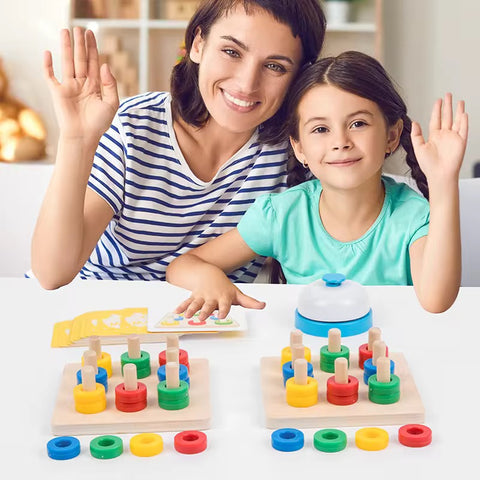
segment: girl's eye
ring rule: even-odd
[[[269,63],[265,65],[267,66],[266,67],[271,70],[278,73],[284,73],[286,72],[286,68],[283,66],[279,64],[273,63]]]
[[[326,127],[316,127],[313,131],[312,133],[327,133],[328,131]]]
[[[351,127],[355,128],[359,128],[363,126],[368,125],[363,121],[359,120],[354,122],[351,124]]]

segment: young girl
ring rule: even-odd
[[[166,267],[175,257],[236,226],[248,206],[262,193],[279,191],[285,188],[287,158],[284,125],[286,117],[283,102],[286,92],[302,66],[317,59],[325,32],[325,19],[317,0],[204,0],[190,21],[186,33],[186,57],[173,69],[170,92],[152,92],[125,100],[118,110],[118,97],[115,80],[106,64],[100,67],[94,33],[75,28],[73,48],[68,30],[62,31],[62,83],[55,78],[50,51],[45,54],[44,66],[60,129],[55,169],[39,215],[32,243],[32,270],[42,286],[49,289],[66,284],[79,274],[81,278],[144,280],[164,280]],[[232,273],[236,282],[253,281],[261,265],[261,260],[253,260]]]
[[[167,281],[192,290],[192,296],[177,308],[189,317],[199,310],[201,320],[217,308],[220,319],[227,314],[232,303],[251,308],[262,308],[265,304],[243,294],[224,275],[257,255],[270,256],[278,260],[288,283],[309,283],[329,272],[341,273],[365,285],[413,285],[422,306],[430,312],[440,312],[449,308],[455,300],[460,283],[461,265],[459,222],[458,178],[467,140],[468,121],[463,102],[459,102],[453,119],[451,94],[435,103],[431,117],[428,142],[424,140],[419,124],[410,122],[405,106],[384,69],[375,59],[358,52],[346,52],[335,58],[325,58],[306,69],[292,89],[288,103],[290,139],[294,157],[290,160],[288,184],[297,186],[279,194],[268,194],[257,199],[235,229],[175,260],[167,270]],[[407,163],[420,190],[428,201],[404,184],[382,176],[383,161],[400,146],[405,150]]]

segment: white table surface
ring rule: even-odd
[[[479,383],[477,344],[480,334],[479,310],[480,288],[462,288],[454,306],[444,314],[434,315],[424,312],[419,306],[412,287],[367,287],[375,325],[379,327],[390,350],[404,353],[427,413],[425,423],[433,430],[433,443],[428,447],[415,449],[402,446],[397,439],[398,426],[383,426],[390,434],[390,444],[385,450],[374,452],[362,451],[355,446],[354,435],[357,428],[340,428],[347,433],[348,445],[342,452],[327,454],[314,449],[312,439],[316,429],[302,429],[305,435],[305,447],[297,452],[285,453],[274,450],[269,442],[272,430],[265,428],[260,381],[260,357],[279,356],[282,348],[288,345],[290,332],[294,327],[294,311],[301,286],[243,285],[244,291],[268,302],[265,311],[247,311],[248,330],[241,334],[182,335],[179,342],[192,358],[208,358],[210,363],[212,426],[207,432],[209,448],[199,455],[181,455],[173,449],[173,438],[176,432],[162,432],[164,451],[156,457],[138,458],[128,451],[128,442],[133,434],[119,434],[124,441],[125,452],[114,460],[97,460],[89,455],[89,442],[95,436],[79,436],[83,452],[73,460],[55,462],[46,455],[46,443],[52,438],[50,422],[64,364],[79,361],[85,347],[54,349],[50,347],[53,324],[88,311],[164,305],[168,312],[185,296],[185,291],[160,282],[79,281],[56,291],[43,291],[34,280],[0,278],[2,385],[0,391],[0,465],[7,478],[93,479],[212,479],[267,478],[342,479],[368,478],[373,474],[385,479],[433,479],[462,474],[470,478],[480,478],[478,471]],[[315,352],[327,342],[322,338],[304,335],[304,344]],[[342,343],[354,349],[366,341],[366,334],[342,338]],[[164,349],[165,344],[143,344],[141,348],[155,354]],[[126,350],[124,345],[103,347],[114,357]]]

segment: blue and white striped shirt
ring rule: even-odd
[[[271,146],[258,144],[257,131],[246,144],[222,166],[210,182],[202,182],[191,171],[177,143],[173,128],[170,93],[154,92],[127,99],[121,106],[110,128],[103,136],[97,149],[88,185],[110,205],[115,214],[80,273],[80,278],[143,280],[165,280],[166,267],[176,257],[235,227],[246,210],[258,196],[265,193],[283,191],[286,187],[286,144]],[[263,258],[258,258],[229,275],[234,282],[250,282],[254,280],[263,262]]]

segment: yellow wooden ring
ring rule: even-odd
[[[162,452],[163,448],[163,440],[161,436],[157,434],[153,433],[141,433],[143,434],[138,434],[132,437],[130,441],[130,449],[131,453],[137,456],[142,457],[147,457],[154,456]]]
[[[286,381],[286,400],[288,405],[295,407],[309,407],[315,405],[318,401],[318,384],[317,380],[311,377],[307,377],[307,385],[301,385],[295,384],[295,379],[292,377]]]
[[[107,373],[107,377],[110,378],[112,375],[112,363],[111,356],[110,354],[105,352],[101,352],[101,357],[97,361],[97,366],[105,369]],[[84,360],[83,355],[81,361],[82,367],[84,364]]]
[[[96,391],[84,391],[82,383],[74,387],[73,394],[76,412],[88,414],[98,413],[106,409],[106,398],[105,389],[102,384],[96,383]]]
[[[291,348],[292,347],[288,346],[282,349],[281,356],[281,366],[285,365],[284,364],[284,363],[291,362],[292,358]],[[304,347],[305,349],[305,359],[309,362],[311,363],[311,351],[309,347]]]
[[[358,448],[369,451],[376,451],[381,450],[387,447],[389,442],[389,437],[388,432],[383,429],[379,428],[364,428],[357,431],[355,435],[355,442]]]

